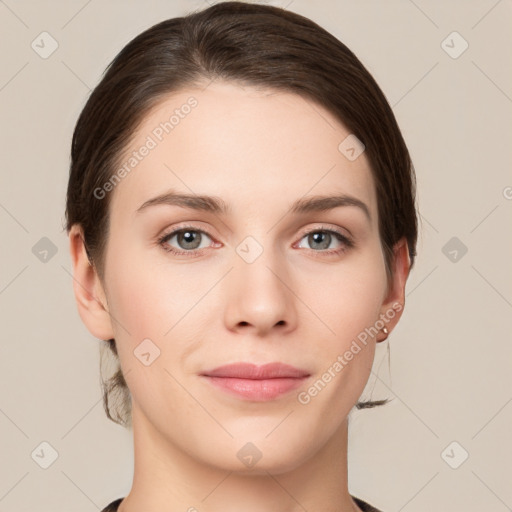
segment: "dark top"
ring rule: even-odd
[[[363,512],[381,512],[381,511],[364,501],[356,497],[352,496],[355,502],[358,506]],[[101,512],[117,512],[119,506],[123,498],[119,498],[111,503],[105,508]]]

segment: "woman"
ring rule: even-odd
[[[386,339],[403,313],[405,284],[414,261],[417,235],[414,168],[394,115],[374,79],[346,46],[315,23],[299,15],[271,6],[224,2],[188,16],[161,22],[133,39],[114,59],[83,109],[74,131],[66,214],[74,272],[74,290],[80,315],[89,332],[106,343],[119,362],[118,372],[104,384],[105,410],[113,421],[133,428],[135,463],[132,491],[103,510],[124,512],[176,510],[201,511],[374,511],[378,509],[348,492],[347,457],[348,416],[353,407],[372,407],[386,402],[358,402],[370,374],[376,344]]]

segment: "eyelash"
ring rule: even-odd
[[[312,252],[330,256],[340,255],[355,246],[353,240],[340,232],[332,228],[321,227],[304,232],[299,239],[299,242],[305,237],[313,233],[327,233],[334,234],[335,238],[343,244],[342,248],[327,250],[318,250],[310,249]],[[204,234],[213,240],[212,236],[204,230],[196,228],[193,226],[183,226],[162,235],[157,241],[160,246],[167,252],[177,255],[184,255],[190,257],[196,256],[199,253],[204,249],[196,249],[188,251],[180,251],[172,247],[166,246],[164,243],[180,232],[190,231]]]

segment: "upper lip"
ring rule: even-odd
[[[250,363],[239,362],[221,366],[201,373],[202,376],[250,379],[259,380],[277,378],[300,378],[309,376],[309,372],[284,363],[276,362],[265,364],[260,366]]]

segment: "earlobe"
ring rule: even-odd
[[[393,272],[392,280],[389,286],[387,295],[382,305],[381,312],[381,318],[385,319],[387,333],[385,332],[377,338],[377,342],[384,341],[398,322],[403,312],[405,304],[405,288],[411,265],[407,241],[405,236],[395,244],[394,249]]]
[[[99,339],[107,340],[115,337],[113,332],[112,325],[105,293],[100,279],[96,270],[89,260],[83,240],[83,232],[80,226],[76,224],[71,227],[69,234],[70,251],[73,267],[73,288],[79,314],[84,324],[92,335]]]

